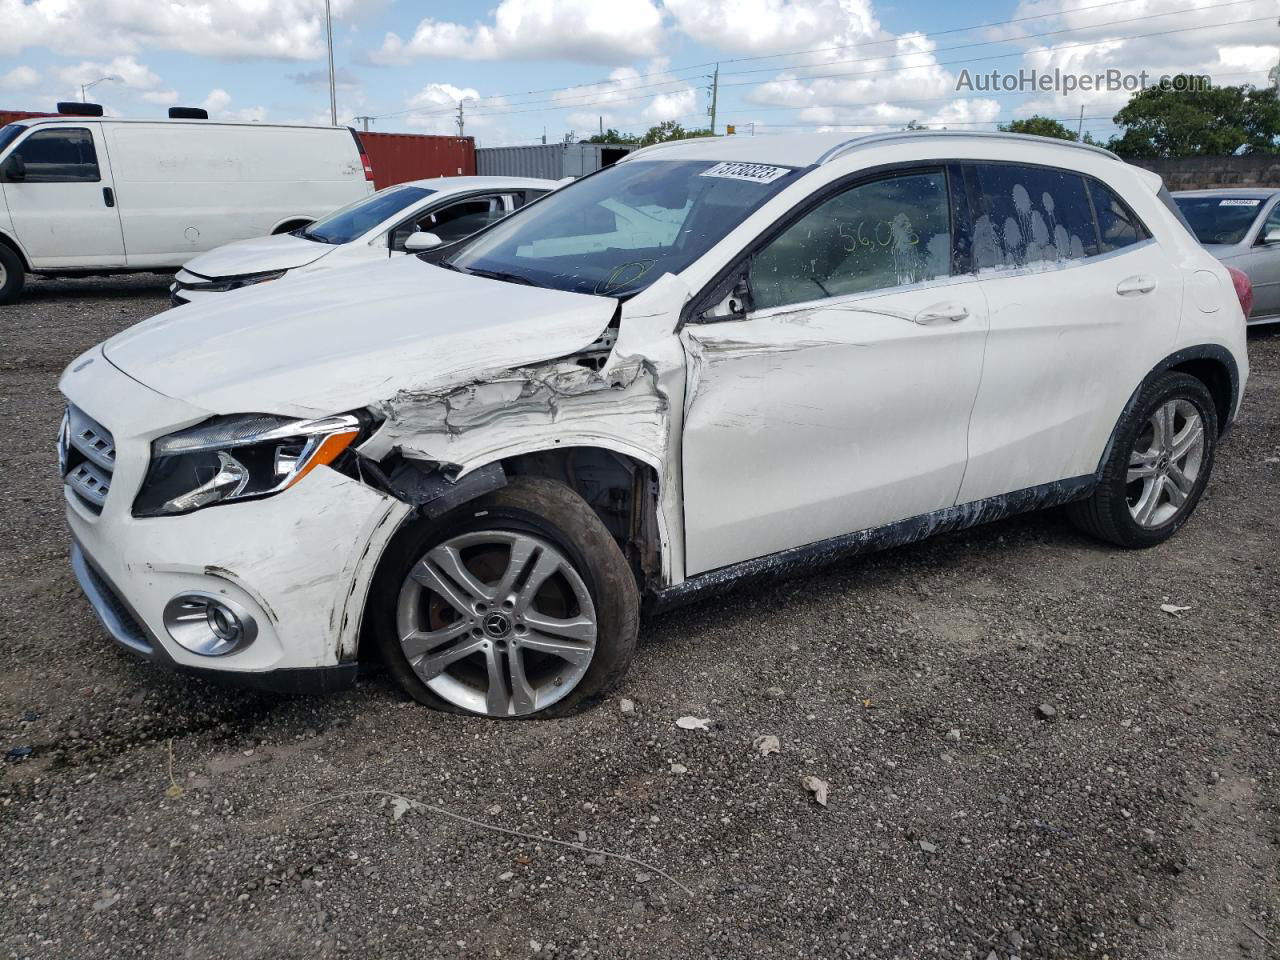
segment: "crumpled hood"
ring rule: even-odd
[[[201,254],[184,264],[183,269],[204,277],[219,278],[296,268],[313,262],[337,248],[333,245],[308,240],[287,234],[269,236],[232,242]]]
[[[120,333],[103,344],[106,358],[129,376],[159,392],[215,413],[264,412],[307,417],[340,413],[392,398],[401,391],[432,389],[463,384],[487,372],[563,357],[592,343],[606,328],[618,306],[615,299],[519,285],[458,273],[407,256],[372,265],[362,265],[251,287],[175,308]]]

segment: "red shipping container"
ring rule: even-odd
[[[15,122],[33,118],[51,116],[56,116],[57,114],[22,111],[0,110],[0,127]]]
[[[373,168],[375,188],[380,189],[395,184],[418,179],[457,176],[471,176],[476,174],[475,143],[472,137],[463,137],[359,131],[358,135]]]

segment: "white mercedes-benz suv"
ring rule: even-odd
[[[432,707],[499,717],[560,715],[600,698],[624,673],[635,651],[639,614],[743,582],[1041,507],[1064,505],[1083,530],[1120,547],[1150,547],[1172,536],[1192,514],[1240,401],[1247,373],[1244,319],[1232,276],[1188,233],[1156,177],[1099,149],[1011,135],[914,132],[856,137],[820,135],[690,140],[647,149],[547,196],[453,248],[205,299],[132,327],[76,359],[60,381],[69,405],[60,445],[75,574],[113,638],[138,653],[174,667],[282,690],[332,689],[354,682],[360,644],[374,648],[409,694]]]

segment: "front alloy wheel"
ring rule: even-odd
[[[584,677],[593,657],[597,633],[595,606],[583,579],[556,546],[534,535],[502,530],[482,530],[457,535],[430,549],[411,569],[401,585],[397,607],[397,625],[401,649],[412,670],[430,691],[455,707],[492,716],[521,716],[549,707],[570,693]]]
[[[639,594],[635,577],[620,548],[590,505],[565,484],[542,478],[515,475],[506,485],[436,520],[418,517],[401,530],[383,557],[369,600],[372,631],[388,670],[406,692],[421,703],[445,711],[505,718],[565,716],[598,700],[618,683],[634,655],[638,626]]]

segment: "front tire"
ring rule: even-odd
[[[501,489],[469,503],[437,521],[420,520],[393,544],[382,564],[373,596],[374,637],[389,671],[404,690],[421,703],[440,710],[493,717],[548,717],[568,715],[599,700],[622,678],[634,654],[638,629],[639,597],[635,579],[619,547],[589,505],[565,485],[541,478],[517,477]]]
[[[1088,534],[1126,548],[1146,548],[1168,540],[1191,516],[1208,482],[1213,463],[1219,428],[1215,404],[1202,381],[1186,373],[1168,372],[1157,377],[1143,389],[1129,416],[1119,426],[1097,488],[1089,498],[1069,506],[1067,515],[1076,526]]]
[[[7,245],[0,243],[0,305],[11,303],[18,298],[24,286],[25,278],[24,267],[20,257]]]

